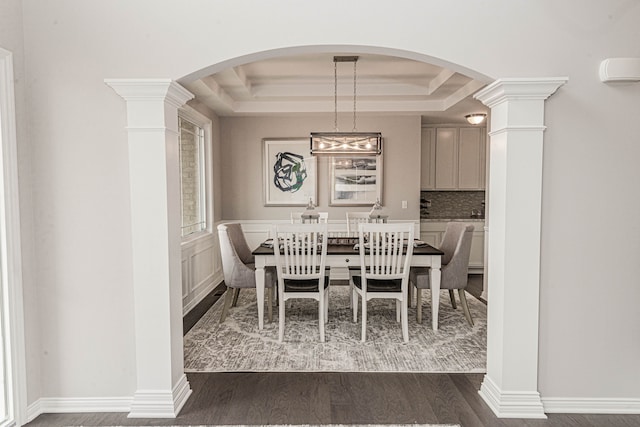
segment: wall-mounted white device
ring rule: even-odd
[[[600,78],[602,82],[621,82],[640,81],[640,58],[609,58],[602,61],[600,65],[599,72]]]

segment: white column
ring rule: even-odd
[[[488,302],[487,372],[480,390],[481,395],[497,416],[515,418],[546,418],[538,390],[538,351],[540,240],[544,111],[545,100],[566,82],[567,78],[542,78],[538,79],[500,79],[473,96],[491,108],[491,125],[489,149],[490,161],[488,203]]]
[[[191,393],[191,389],[184,373],[183,360],[180,238],[181,222],[177,109],[194,96],[178,84],[167,79],[121,80],[104,80],[126,101],[131,202],[131,224],[132,234],[137,386],[129,416],[137,418],[175,418]]]

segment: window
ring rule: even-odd
[[[207,167],[209,162],[207,158],[207,133],[205,129],[209,124],[194,111],[184,111],[180,112],[179,119],[180,171],[181,185],[182,238],[207,230],[209,225],[208,216],[207,179]]]

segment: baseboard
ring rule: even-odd
[[[136,391],[131,406],[128,418],[175,418],[178,414],[186,402],[192,391],[185,375],[183,374],[174,387],[172,391],[142,390]]]
[[[42,399],[38,399],[27,407],[27,417],[26,422],[28,423],[32,421],[37,417],[43,413],[42,409],[41,400]]]
[[[540,396],[537,391],[527,392],[508,392],[502,391],[486,374],[479,392],[481,396],[496,415],[500,418],[546,419],[546,417]]]
[[[222,272],[215,274],[209,283],[201,289],[199,289],[193,300],[183,305],[183,317],[187,314],[194,308],[212,291],[221,283],[223,282],[224,278]]]
[[[191,395],[192,391],[184,373],[171,393],[160,393],[156,392],[136,393],[139,401],[134,403],[134,398],[128,397],[69,398],[41,398],[29,405],[27,409],[27,423],[32,421],[40,415],[46,413],[103,413],[116,412],[129,413],[129,418],[175,418]]]
[[[640,399],[634,398],[542,398],[542,402],[544,407],[545,412],[550,413],[598,414],[640,414]]]
[[[27,423],[44,413],[78,413],[119,412],[129,412],[132,402],[132,397],[100,397],[96,398],[41,398],[27,407]]]

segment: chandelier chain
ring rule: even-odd
[[[354,71],[353,78],[353,127],[353,132],[357,132],[356,123],[356,67],[357,61],[353,61],[353,70]]]
[[[338,116],[337,109],[338,111],[337,92],[337,61],[334,60],[334,128],[335,132],[338,132]]]

